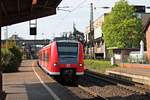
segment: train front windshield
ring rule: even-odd
[[[64,42],[57,42],[58,52],[59,59],[59,63],[64,64],[74,64],[78,63],[78,43],[74,43]]]

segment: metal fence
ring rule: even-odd
[[[149,64],[148,59],[146,55],[143,56],[139,55],[134,56],[124,55],[122,56],[124,57],[122,61],[124,63],[135,63],[148,64],[148,62]]]

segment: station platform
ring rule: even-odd
[[[18,72],[10,73],[4,73],[3,76],[3,88],[6,93],[6,97],[5,100],[38,100],[42,99],[46,100],[50,99],[48,100],[53,100],[55,99],[51,99],[48,97],[49,95],[42,86],[36,76],[35,76],[31,66],[34,61],[23,61],[21,65],[21,67],[20,67]]]
[[[18,72],[8,73],[4,73],[3,76],[3,90],[5,91],[6,95],[5,100],[60,100],[61,97],[61,100],[79,100],[78,98],[71,94],[71,91],[70,91],[66,88],[62,86],[50,77],[45,73],[38,67],[37,68],[36,60],[26,60],[22,61],[22,62]]]
[[[114,77],[127,80],[139,83],[150,86],[150,69],[149,68],[135,67],[115,67],[117,68],[110,69],[106,71],[106,74],[110,75]]]

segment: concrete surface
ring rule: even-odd
[[[140,68],[129,68],[117,67],[119,68],[110,69],[112,70],[107,70],[106,73],[107,74],[114,76],[118,78],[121,78],[136,82],[141,83],[147,85],[149,85],[150,87],[150,69]]]
[[[42,71],[38,66],[37,68],[36,61],[32,60],[25,60],[27,61],[23,61],[20,68],[19,67],[19,72],[11,73],[4,73],[3,76],[4,81],[3,82],[4,89],[6,93],[6,100],[79,100],[79,98],[71,94],[71,92],[64,87],[59,84]],[[35,73],[36,71],[37,75]],[[38,75],[39,77],[36,76]],[[40,77],[40,81],[39,79]],[[32,67],[33,66],[35,67]],[[43,85],[44,84],[46,85]]]

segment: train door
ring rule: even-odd
[[[44,59],[46,70],[48,68],[49,60],[48,62],[49,58],[48,53],[48,49],[46,49],[44,53],[45,59]]]

